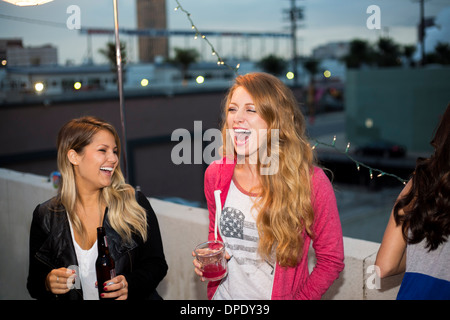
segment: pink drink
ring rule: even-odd
[[[203,274],[203,278],[210,281],[216,281],[221,279],[226,276],[227,272],[227,262],[225,258],[225,248],[223,242],[219,241],[208,241],[201,244],[196,247],[195,250],[196,257],[201,265],[201,269]]]
[[[206,265],[203,270],[203,277],[204,277],[210,280],[221,279],[225,275],[226,271],[227,271],[225,267],[221,265]]]

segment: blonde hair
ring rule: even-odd
[[[264,259],[271,259],[275,253],[277,262],[282,266],[294,266],[298,264],[302,255],[303,243],[303,232],[313,237],[312,228],[314,214],[311,202],[311,177],[315,160],[305,132],[305,121],[292,91],[277,78],[265,73],[253,73],[237,77],[226,98],[224,111],[225,119],[222,128],[223,141],[225,145],[227,131],[226,118],[231,98],[236,88],[242,87],[251,95],[257,112],[268,125],[267,146],[272,158],[278,158],[278,171],[273,174],[263,175],[259,174],[261,189],[258,200],[255,205],[259,212],[256,220],[259,236],[259,252]],[[278,129],[279,147],[271,150],[271,129]],[[236,157],[234,150],[230,144],[223,147],[224,156]],[[259,173],[261,168],[260,158],[257,165]]]
[[[75,210],[77,197],[74,168],[67,156],[68,151],[72,149],[79,153],[84,152],[84,147],[90,144],[94,135],[101,130],[109,131],[114,137],[118,149],[117,153],[120,160],[120,140],[116,131],[112,125],[100,119],[91,116],[87,116],[69,121],[60,129],[57,140],[57,147],[58,151],[57,158],[58,168],[61,174],[61,181],[56,198],[56,202],[62,204],[67,212],[72,223],[74,230],[82,236],[82,239],[86,239],[86,231],[81,221],[78,217]],[[114,230],[127,242],[131,241],[131,237],[133,233],[140,235],[145,242],[147,238],[147,224],[146,211],[136,201],[134,188],[130,185],[126,183],[120,168],[120,161],[113,173],[111,185],[103,188],[99,198],[100,203],[105,202],[108,208],[108,220]]]

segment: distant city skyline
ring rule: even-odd
[[[297,51],[299,55],[309,55],[315,47],[331,42],[348,41],[357,38],[366,40],[373,43],[381,36],[389,36],[396,42],[402,44],[417,44],[418,35],[417,28],[420,18],[419,2],[415,0],[340,0],[296,0],[297,6],[304,8],[304,20],[299,22]],[[113,35],[92,35],[90,44],[88,35],[81,34],[77,29],[70,30],[65,24],[72,15],[66,11],[72,4],[80,7],[80,28],[102,28],[113,29],[113,2],[105,0],[76,0],[60,0],[36,7],[19,7],[0,1],[0,38],[21,38],[25,46],[39,46],[50,44],[58,47],[58,62],[63,65],[68,61],[77,64],[84,62],[91,54],[95,63],[106,63],[105,59],[98,53],[99,49],[105,47],[108,41],[114,42]],[[284,0],[178,0],[189,13],[199,31],[217,31],[290,32],[290,24],[286,12],[290,7],[292,1]],[[263,55],[273,54],[287,58],[291,56],[291,40],[257,39],[211,37],[210,41],[223,58],[233,56],[240,60],[247,56],[251,59],[258,59]],[[425,0],[425,17],[436,17],[438,26],[428,29],[426,49],[430,49],[438,40],[450,42],[450,2],[446,0]],[[168,30],[191,30],[191,25],[185,13],[173,9],[178,6],[176,0],[166,0]],[[199,50],[203,59],[212,60],[209,48],[201,39],[194,40],[194,31],[191,37],[173,37],[169,39],[170,55],[175,47],[189,48],[194,47]],[[136,4],[134,0],[121,0],[119,4],[119,27],[129,29],[137,29]],[[121,40],[127,44],[129,61],[138,62],[138,37],[121,35]],[[371,4],[380,7],[380,29],[369,29],[366,23],[371,14],[366,12]]]

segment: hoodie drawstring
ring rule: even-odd
[[[221,211],[222,209],[220,196],[221,192],[221,190],[215,190],[214,193],[216,209],[215,218],[215,225],[214,230],[215,238],[216,242],[217,240],[218,220],[220,219]]]

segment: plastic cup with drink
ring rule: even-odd
[[[203,274],[203,279],[211,281],[215,281],[219,280],[223,278],[227,275],[227,262],[225,258],[225,247],[223,242],[216,240],[212,240],[200,244],[194,249],[195,255],[197,259],[201,266],[201,270]]]

